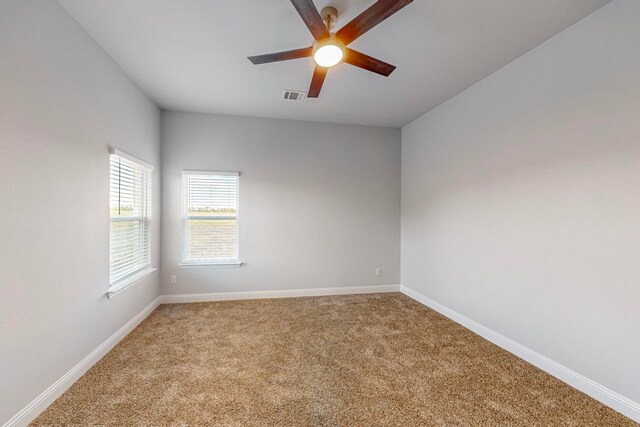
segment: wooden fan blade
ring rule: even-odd
[[[247,58],[254,64],[260,64],[281,61],[302,58],[311,56],[313,52],[313,47],[307,47],[309,48],[304,48],[286,51],[253,56]]]
[[[309,98],[318,98],[321,89],[327,73],[328,68],[323,67],[316,65],[313,76],[312,80],[307,96]]]
[[[291,0],[292,3],[310,31],[313,36],[316,40],[321,40],[329,37],[329,33],[323,20],[315,6],[312,0]]]
[[[414,0],[378,0],[377,2],[347,24],[336,33],[336,37],[342,41],[346,45],[352,42],[360,36],[374,27],[413,1]]]
[[[394,71],[396,67],[392,65],[367,55],[357,51],[345,47],[345,56],[343,61],[351,65],[376,73],[385,76],[389,76]]]

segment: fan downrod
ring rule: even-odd
[[[328,31],[331,32],[331,29],[336,25],[338,17],[338,12],[336,8],[331,6],[327,6],[322,9],[320,14],[326,26]]]

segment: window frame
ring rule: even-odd
[[[211,267],[215,268],[234,267],[239,267],[243,265],[240,255],[240,172],[234,171],[214,171],[192,170],[182,170],[182,194],[181,227],[182,242],[181,249],[181,261],[179,265],[183,267]],[[188,177],[193,175],[208,176],[236,176],[236,211],[235,216],[221,216],[217,217],[196,215],[189,215],[188,211],[189,207]],[[212,220],[210,221],[235,219],[236,243],[236,249],[235,258],[226,258],[203,260],[196,260],[186,258],[188,240],[187,231],[187,221],[195,219],[198,220]]]
[[[109,153],[109,247],[109,286],[107,294],[108,298],[111,298],[139,281],[143,278],[158,269],[151,267],[152,249],[152,237],[151,233],[152,213],[153,177],[153,166],[126,153],[114,148],[110,148]],[[141,182],[140,192],[144,195],[141,199],[144,203],[143,209],[144,215],[138,215],[111,217],[111,202],[112,198],[111,183],[111,164],[114,156],[133,164],[147,175],[145,182]],[[131,269],[125,274],[114,279],[112,277],[112,240],[113,224],[128,221],[138,221],[145,230],[146,236],[146,253],[143,262],[133,265]]]

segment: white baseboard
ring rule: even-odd
[[[400,292],[401,285],[376,285],[372,286],[335,287],[327,288],[316,288],[285,290],[255,291],[233,292],[202,293],[194,294],[182,294],[162,295],[160,301],[162,304],[183,303],[225,301],[255,299],[287,298],[296,297],[323,296],[338,295],[361,294],[395,292]]]
[[[59,397],[88,370],[134,329],[150,314],[160,305],[160,297],[158,297],[99,346],[59,379],[2,426],[5,427],[19,427],[26,426],[32,421]]]
[[[456,322],[498,346],[523,359],[555,377],[635,421],[640,423],[640,404],[615,392],[600,384],[548,358],[508,338],[445,306],[405,286],[401,286],[401,292],[415,300]]]

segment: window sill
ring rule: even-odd
[[[146,268],[130,276],[125,278],[118,282],[110,286],[106,296],[110,299],[135,284],[139,282],[144,278],[158,269],[156,268]]]
[[[190,267],[203,268],[237,268],[241,267],[244,263],[240,261],[228,261],[230,262],[210,263],[191,263],[185,262],[178,264],[181,267],[192,268]]]

